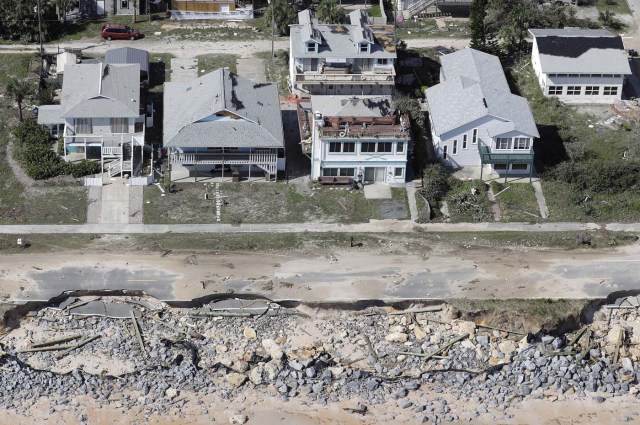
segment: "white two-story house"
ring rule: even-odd
[[[527,100],[523,97],[512,94],[498,57],[468,48],[441,57],[440,83],[426,90],[426,98],[434,147],[437,157],[443,160],[446,165],[455,168],[480,167],[481,175],[484,164],[490,164],[494,171],[507,174],[512,173],[531,173],[533,165],[533,142],[539,135]]]
[[[141,102],[140,68],[139,64],[119,65],[109,65],[102,63],[66,64],[60,105],[44,105],[39,107],[38,123],[47,126],[52,134],[63,137],[65,160],[92,159],[107,163],[110,175],[125,174],[132,176],[138,175],[142,165],[144,152],[147,111],[152,110]]]
[[[621,98],[625,80],[631,73],[629,61],[620,36],[607,30],[593,29],[566,28],[564,29],[534,29],[528,30],[534,38],[532,50],[532,65],[544,95],[548,97],[555,97],[566,103],[601,103],[610,104]]]
[[[395,34],[393,26],[371,24],[365,11],[355,10],[348,15],[349,24],[320,24],[311,10],[304,10],[298,14],[299,23],[290,26],[290,81],[292,92],[298,96],[335,94],[340,95],[375,95],[394,94],[395,72],[394,64],[397,56]]]
[[[299,104],[298,111],[303,151],[311,160],[311,179],[315,180],[336,177],[359,179],[365,182],[404,183],[407,176],[406,169],[408,152],[412,149],[408,117],[399,115],[396,111],[390,96],[335,96],[319,95]]]

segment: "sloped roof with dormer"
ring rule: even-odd
[[[298,13],[299,24],[290,25],[290,35],[293,58],[332,58],[343,59],[363,57],[368,58],[397,58],[395,36],[392,25],[369,25],[366,12],[358,10],[349,13],[349,24],[320,24],[313,13],[308,9]],[[313,41],[319,44],[318,52],[309,52],[306,47],[306,42]],[[358,45],[364,43],[370,44],[370,52],[360,52]]]

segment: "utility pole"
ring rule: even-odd
[[[40,51],[41,60],[42,60],[44,52],[43,48],[42,31],[41,10],[41,0],[38,0],[37,4],[38,22],[39,37]]]
[[[272,59],[275,58],[274,46],[275,28],[275,1],[277,0],[268,0],[268,2],[271,7],[272,22],[271,23],[271,42],[272,40],[271,47],[271,53]]]

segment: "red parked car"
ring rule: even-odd
[[[139,31],[122,24],[112,23],[104,25],[101,31],[101,36],[107,40],[118,39],[128,39],[133,40],[138,39],[140,35]]]

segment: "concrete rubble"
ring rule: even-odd
[[[498,418],[509,417],[508,407],[526,398],[560,400],[572,397],[599,401],[623,395],[640,398],[640,316],[635,301],[602,306],[595,314],[593,322],[568,335],[523,335],[453,318],[445,306],[398,314],[390,308],[356,311],[316,311],[302,306],[297,310],[278,308],[275,314],[240,316],[215,316],[216,309],[207,308],[208,316],[193,314],[203,310],[171,308],[161,303],[144,304],[140,299],[117,297],[101,299],[105,304],[116,303],[132,306],[138,313],[135,319],[74,315],[69,310],[79,302],[66,303],[63,308],[43,308],[23,318],[19,326],[0,339],[0,406],[21,413],[27,412],[35,399],[49,396],[51,412],[67,408],[70,396],[89,396],[100,404],[109,404],[125,410],[138,406],[147,414],[161,414],[212,393],[224,400],[252,388],[286,401],[298,398],[321,406],[352,400],[352,413],[365,415],[370,407],[382,405],[412,414],[417,423],[437,423],[471,419],[488,413]],[[94,334],[100,337],[59,357],[54,341],[83,338]],[[246,423],[250,410],[229,417],[229,423]],[[55,347],[49,351],[25,351],[42,346]],[[132,328],[138,325],[144,350]]]

